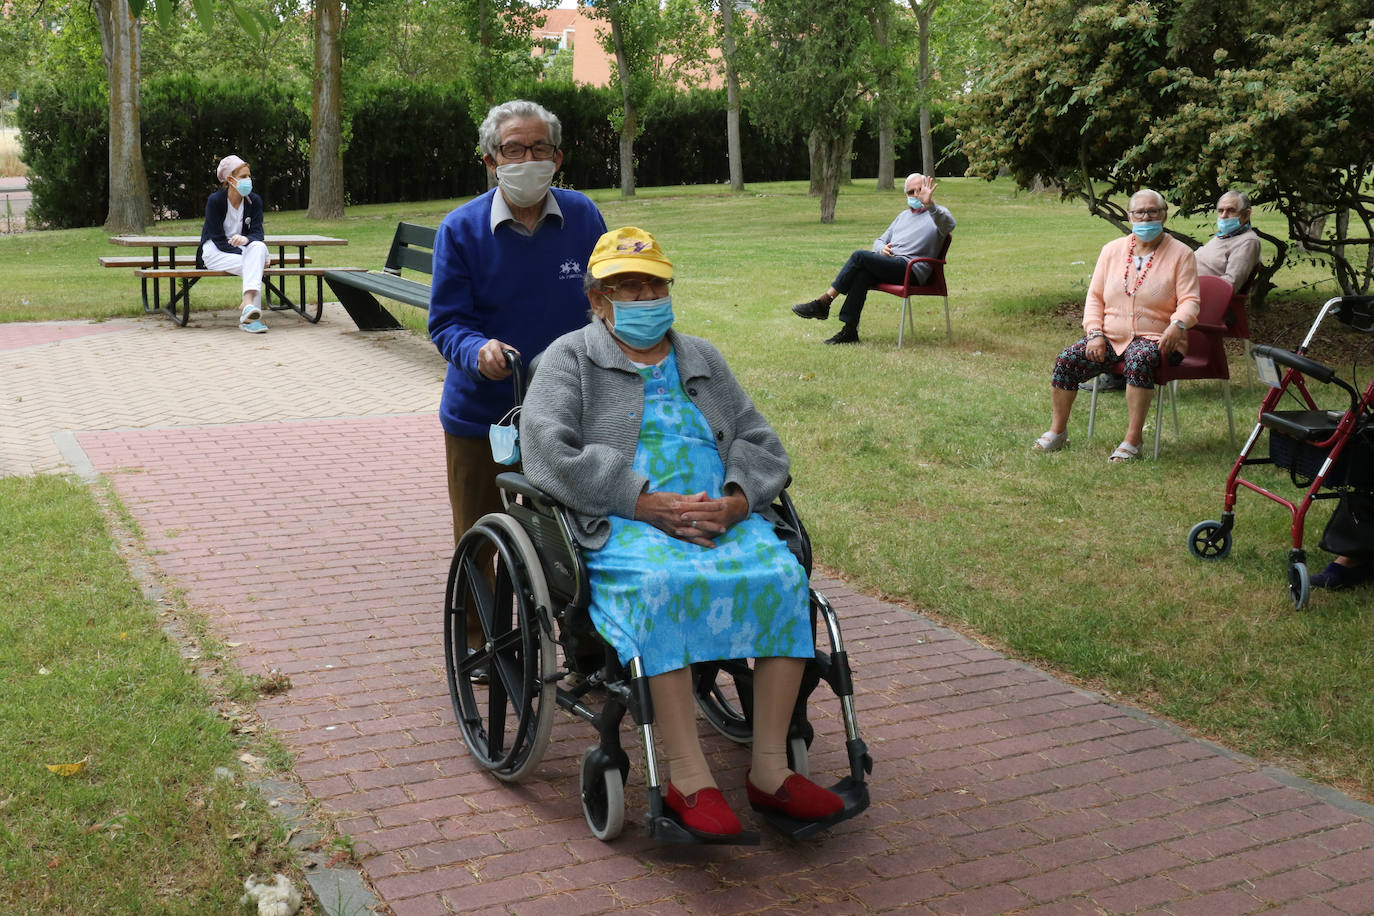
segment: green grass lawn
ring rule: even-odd
[[[795,498],[810,528],[819,562],[861,589],[889,596],[1018,656],[1184,724],[1195,732],[1368,798],[1374,797],[1374,656],[1367,592],[1316,594],[1307,612],[1294,613],[1285,588],[1289,517],[1282,507],[1245,492],[1239,499],[1234,551],[1225,561],[1204,563],[1189,556],[1184,539],[1194,522],[1220,515],[1225,479],[1234,459],[1218,385],[1183,382],[1180,394],[1181,437],[1166,425],[1161,459],[1115,466],[1105,460],[1125,427],[1125,405],[1120,394],[1102,396],[1096,437],[1086,440],[1087,397],[1073,414],[1069,449],[1049,456],[1030,452],[1029,445],[1049,425],[1049,372],[1056,352],[1078,337],[1082,297],[1098,250],[1114,231],[1078,206],[1015,192],[1007,182],[942,180],[935,195],[958,219],[949,271],[955,342],[948,344],[938,300],[917,300],[916,333],[896,350],[898,300],[871,294],[856,347],[822,346],[838,323],[797,320],[787,307],[822,292],[852,248],[867,247],[902,205],[900,192],[874,193],[868,181],[843,191],[833,226],[818,224],[818,205],[799,184],[757,185],[738,197],[713,188],[646,189],[629,201],[612,191],[593,192],[610,225],[637,224],[655,233],[677,265],[676,303],[680,328],[715,340],[792,453]],[[99,269],[96,257],[118,251],[95,229],[0,237],[0,318],[17,321],[138,314],[137,284],[126,273]],[[348,237],[347,249],[316,249],[319,263],[380,267],[397,219],[435,224],[455,201],[353,207],[341,223],[314,223],[298,213],[267,215],[268,232],[308,231]],[[1313,314],[1333,287],[1315,267],[1281,273],[1279,296]],[[1237,432],[1245,437],[1261,396],[1253,370],[1234,360]],[[238,299],[234,284],[207,282],[195,289],[198,307],[230,308]],[[1310,512],[1307,541],[1314,573],[1327,561],[1314,545],[1331,507]],[[1277,493],[1298,493],[1285,477],[1257,472]],[[1264,341],[1294,346],[1306,323]],[[198,223],[157,225],[156,232],[195,233]],[[418,329],[424,314],[397,306]],[[850,646],[856,667],[863,669],[862,644]],[[50,483],[9,483],[21,490]]]
[[[183,659],[180,645],[163,634],[155,611],[136,586],[107,533],[107,523],[88,489],[72,479],[51,476],[0,480],[0,662],[4,710],[0,726],[0,912],[58,914],[236,914],[245,876],[290,868],[285,830],[268,812],[265,798],[243,783],[246,767],[238,758],[250,748],[234,734],[227,714],[233,697],[251,699],[244,677],[230,676],[216,699]]]

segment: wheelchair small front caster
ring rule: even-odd
[[[606,756],[599,747],[593,746],[583,753],[580,770],[581,796],[584,816],[593,835],[599,840],[608,841],[618,837],[623,830],[625,819],[624,781],[620,768],[606,761]]]

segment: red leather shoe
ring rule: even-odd
[[[799,774],[792,773],[774,794],[765,793],[754,785],[747,773],[746,786],[749,802],[755,810],[776,810],[798,820],[820,820],[829,817],[843,810],[844,802],[838,795],[812,782]]]
[[[678,817],[682,825],[698,833],[713,836],[731,836],[743,832],[741,822],[730,808],[719,789],[714,787],[703,788],[689,796],[684,796],[669,781],[664,802]]]

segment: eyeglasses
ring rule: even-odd
[[[673,284],[673,279],[654,278],[646,280],[632,278],[619,281],[613,284],[602,284],[600,288],[611,298],[626,301],[637,299],[642,295],[647,287],[655,296],[662,297],[668,294]]]
[[[523,160],[528,152],[534,160],[549,160],[553,159],[559,148],[552,143],[541,141],[533,144],[524,144],[516,142],[507,142],[499,145],[498,150],[503,158],[509,160]]]
[[[1131,210],[1129,215],[1134,218],[1145,219],[1158,218],[1164,216],[1165,210],[1161,208],[1151,208],[1147,209]]]
[[[1222,217],[1233,217],[1238,216],[1242,213],[1247,212],[1247,210],[1238,206],[1223,205],[1216,208],[1217,214]]]

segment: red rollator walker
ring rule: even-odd
[[[1330,313],[1347,326],[1366,332],[1374,331],[1374,296],[1345,296],[1327,300],[1296,352],[1270,346],[1255,346],[1252,351],[1260,378],[1270,387],[1260,406],[1257,421],[1227,479],[1222,520],[1201,521],[1188,534],[1188,549],[1200,559],[1219,560],[1230,554],[1238,489],[1244,487],[1288,508],[1292,517],[1288,572],[1289,593],[1297,610],[1306,606],[1312,588],[1303,545],[1306,514],[1315,500],[1337,498],[1346,492],[1374,492],[1374,377],[1362,392],[1337,376],[1336,371],[1306,355],[1320,325]],[[1271,465],[1287,471],[1294,485],[1305,492],[1295,503],[1242,476],[1242,469],[1254,465]],[[1322,409],[1309,391],[1309,381],[1337,387],[1348,397],[1349,405],[1345,410]],[[1264,431],[1268,429],[1268,457],[1250,457]],[[1278,409],[1287,396],[1299,409]]]

